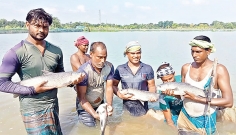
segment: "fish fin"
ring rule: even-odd
[[[42,71],[43,74],[41,75],[47,75],[52,74],[54,73],[49,71],[43,70]]]

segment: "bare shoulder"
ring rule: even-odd
[[[226,67],[222,64],[219,64],[218,62],[216,70],[217,72],[217,74],[223,75],[228,74],[228,71]]]
[[[73,54],[72,54],[70,58],[71,60],[76,59],[78,59],[79,56],[75,53]]]
[[[189,66],[190,66],[191,63],[187,63],[183,65],[181,70],[183,71],[187,71]]]

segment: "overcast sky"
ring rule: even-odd
[[[25,21],[26,14],[32,9],[41,7],[54,16],[59,18],[61,23],[74,22],[86,22],[95,24],[101,22],[106,23],[123,24],[140,23],[157,23],[160,21],[167,21],[165,20],[173,21],[177,23],[209,23],[209,24],[216,20],[226,22],[236,22],[236,0],[82,0],[36,0],[38,1],[30,0],[0,0],[0,19],[6,19],[10,22],[13,18],[20,21]],[[100,15],[98,14],[100,9]]]

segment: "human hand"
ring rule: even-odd
[[[108,104],[107,109],[108,116],[111,116],[113,112],[113,108],[110,104],[109,106]]]
[[[157,100],[158,99],[154,97],[150,97],[149,100],[151,102],[156,102]]]
[[[53,89],[54,88],[56,87],[47,87],[43,85],[45,84],[49,81],[44,81],[40,83],[34,86],[33,86],[35,90],[36,93],[40,93],[48,91]]]
[[[100,117],[98,113],[95,113],[94,116],[95,119],[100,120]]]
[[[72,82],[73,85],[75,85],[83,81],[83,80],[85,76],[85,74],[82,74],[81,72],[81,74],[77,79]]]
[[[174,90],[168,89],[164,91],[161,92],[163,93],[170,96],[176,96],[174,94]]]
[[[134,95],[128,93],[127,91],[121,91],[123,92],[118,91],[117,93],[118,97],[122,99],[129,100],[129,99],[132,100],[132,96]]]
[[[184,90],[185,94],[184,97],[190,99],[194,101],[197,101],[197,95],[196,97],[193,93],[185,91]]]

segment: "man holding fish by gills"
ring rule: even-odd
[[[96,125],[96,119],[100,120],[99,112],[94,111],[99,107],[99,106],[105,102],[104,94],[104,92],[106,96],[107,108],[107,113],[108,115],[112,115],[113,110],[112,105],[113,99],[112,78],[113,80],[114,68],[111,62],[106,61],[107,55],[107,50],[106,45],[102,42],[98,41],[91,44],[90,51],[90,55],[91,59],[90,60],[79,67],[78,72],[85,73],[85,76],[82,82],[76,85],[77,94],[76,107],[79,118],[79,121],[83,123],[85,125],[91,127],[95,127]]]

